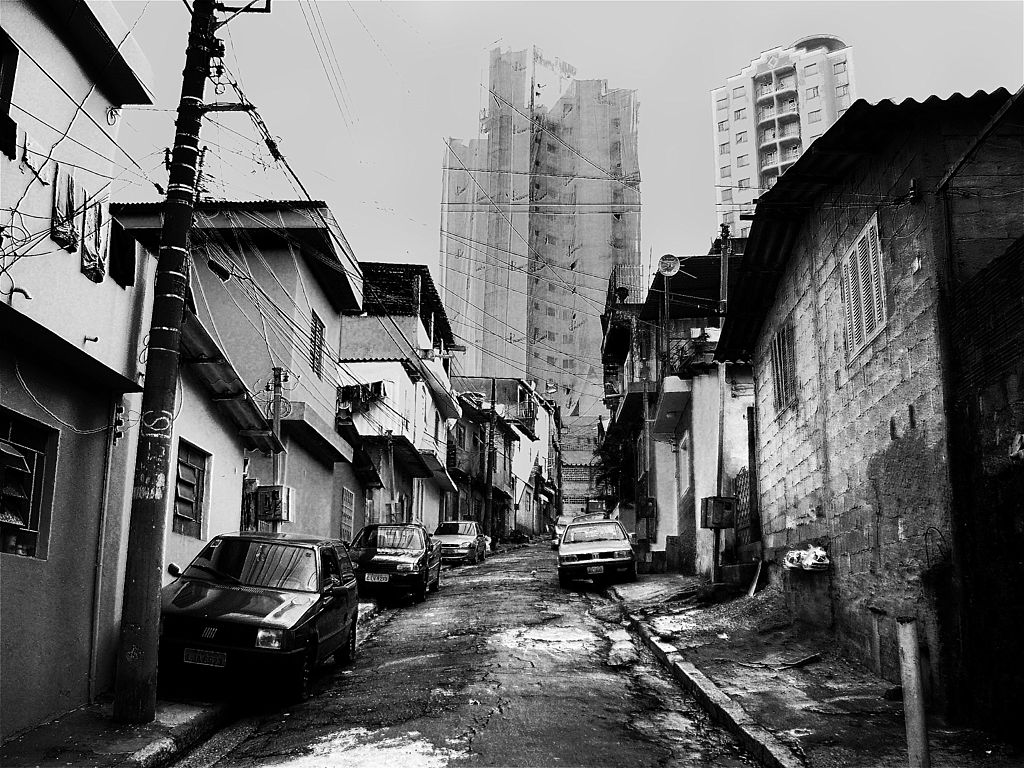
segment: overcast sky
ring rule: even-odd
[[[360,259],[427,263],[437,275],[443,138],[476,137],[487,51],[496,45],[519,49],[530,44],[577,67],[579,77],[607,79],[609,86],[639,90],[643,255],[704,253],[715,232],[713,141],[708,93],[764,50],[821,32],[836,35],[855,48],[857,95],[871,102],[1018,87],[1024,82],[1023,2],[363,2],[274,0],[271,14],[242,14],[226,27],[227,62],[314,197],[326,199]],[[157,166],[172,138],[189,15],[181,0],[115,1],[134,33],[152,65],[157,110],[127,110],[120,140],[148,169]],[[244,114],[221,113],[203,127],[202,137],[214,155],[207,163],[214,195],[244,199],[298,197],[278,173],[266,167],[270,159]],[[325,69],[310,33],[322,22],[330,36]],[[337,100],[325,73],[337,70]],[[149,193],[142,189],[121,194],[120,199],[137,199]]]

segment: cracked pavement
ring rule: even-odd
[[[318,671],[312,699],[303,704],[250,710],[176,765],[180,768],[268,765],[301,768],[330,765],[347,766],[718,766],[728,768],[755,764],[725,731],[717,726],[686,696],[622,627],[617,606],[586,581],[570,592],[557,587],[553,554],[546,546],[537,545],[488,559],[484,564],[445,571],[441,590],[419,606],[403,601],[389,607],[369,623],[354,666],[323,665]]]

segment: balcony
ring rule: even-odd
[[[758,111],[758,123],[760,124],[775,121],[776,113],[774,108],[771,109],[763,109]]]
[[[777,136],[775,130],[761,132],[760,136],[759,149],[775,144],[777,140]]]
[[[447,450],[446,465],[450,474],[457,479],[472,480],[484,480],[483,449],[468,449],[449,443]]]

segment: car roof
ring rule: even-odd
[[[609,523],[621,526],[618,520],[608,519],[584,520],[578,518],[569,523],[568,527],[576,527],[586,525],[592,525],[605,523]]]
[[[425,526],[419,523],[398,522],[394,523],[376,523],[364,525],[362,529],[369,529],[383,527],[396,527],[413,528],[422,530],[426,530]]]
[[[237,531],[235,532],[219,534],[216,538],[228,538],[307,545],[312,546],[317,545],[336,546],[344,543],[337,539],[332,539],[300,533],[280,533],[261,531]]]

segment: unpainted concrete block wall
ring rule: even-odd
[[[952,540],[946,418],[938,336],[937,232],[942,220],[934,193],[909,196],[911,189],[933,190],[944,172],[984,123],[969,115],[953,117],[942,134],[927,121],[889,136],[888,144],[871,157],[862,159],[841,181],[819,196],[799,232],[755,352],[759,493],[766,550],[778,560],[787,549],[814,540],[824,541],[831,561],[831,597],[836,635],[849,651],[893,680],[900,676],[895,646],[895,617],[911,614],[919,619],[926,683],[939,693],[945,673],[940,659],[951,629],[940,620],[940,604],[948,590],[949,573],[940,559],[941,543]],[[851,359],[847,351],[841,278],[841,260],[874,214],[877,218],[883,260],[887,317],[876,337]],[[770,359],[771,336],[791,317],[795,329],[797,403],[776,414]],[[799,612],[802,599],[811,613],[820,614],[816,590],[799,590],[792,595]]]

